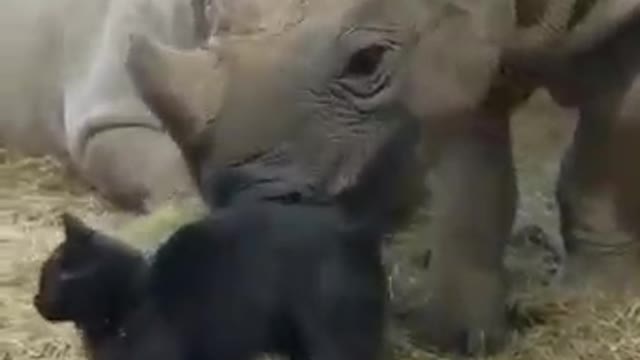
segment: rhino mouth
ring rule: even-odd
[[[216,207],[225,207],[236,203],[250,201],[271,201],[289,204],[315,202],[323,202],[329,199],[321,195],[317,188],[310,184],[304,183],[297,183],[283,176],[271,175],[255,174],[248,168],[241,166],[224,169],[217,177],[211,193],[207,196]]]
[[[388,214],[399,198],[405,184],[405,178],[412,177],[417,163],[415,148],[420,141],[416,123],[408,122],[401,126],[380,129],[373,134],[365,134],[367,138],[349,137],[323,150],[309,150],[300,145],[303,141],[280,144],[273,148],[258,152],[232,163],[201,167],[199,188],[206,203],[214,209],[241,202],[254,201],[271,201],[285,203],[296,203],[315,204],[338,203],[347,211],[362,215],[371,213]]]
[[[271,201],[285,203],[326,203],[330,198],[307,176],[286,156],[284,151],[274,150],[255,154],[242,160],[217,169],[210,170],[205,169],[200,178],[200,188],[203,196],[208,204],[215,208],[226,207],[237,203],[251,201]]]

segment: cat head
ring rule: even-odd
[[[121,315],[125,308],[132,300],[131,285],[147,264],[139,252],[119,241],[91,228],[75,217],[66,213],[61,216],[65,236],[63,241],[42,264],[37,292],[33,299],[35,308],[42,317],[51,322],[72,321],[79,325],[89,326],[96,322],[107,322]]]

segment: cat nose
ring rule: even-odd
[[[39,311],[41,310],[44,304],[43,303],[43,297],[38,292],[33,298],[32,302],[34,307]]]
[[[33,297],[33,305],[38,312],[42,314],[48,313],[47,309],[51,308],[50,307],[47,303],[46,298],[39,293]]]
[[[36,294],[33,298],[33,305],[37,312],[46,320],[51,321],[55,321],[59,319],[58,312],[53,308],[52,304],[47,302],[46,297],[39,295],[41,294]]]

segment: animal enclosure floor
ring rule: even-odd
[[[109,207],[51,160],[16,157],[0,150],[0,360],[57,359],[83,359],[79,342],[72,328],[67,325],[51,325],[39,318],[31,305],[40,263],[61,239],[57,216],[63,211],[71,211],[95,225],[112,226],[131,216]],[[640,359],[640,300],[593,295],[586,298],[582,295],[531,293],[531,307],[545,322],[517,336],[507,350],[495,359],[551,360],[588,359],[600,360],[615,359]],[[552,187],[557,168],[558,157],[570,137],[571,121],[562,121],[566,114],[543,106],[533,108],[520,115],[515,120],[516,152],[522,194],[518,222],[540,224],[553,238],[557,239],[556,211],[552,195]],[[436,355],[414,351],[408,344],[400,359],[441,359]]]
[[[66,325],[54,326],[40,319],[30,304],[36,284],[40,263],[62,238],[57,218],[62,211],[70,211],[94,222],[110,220],[117,212],[109,209],[85,187],[65,172],[63,168],[47,158],[21,158],[0,150],[0,360],[27,359],[82,359],[79,343],[71,327]]]

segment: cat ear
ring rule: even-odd
[[[61,216],[61,221],[63,225],[65,233],[65,241],[71,241],[76,242],[78,241],[85,242],[92,238],[94,231],[78,218],[68,213],[63,213]]]

